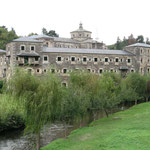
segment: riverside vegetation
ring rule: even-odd
[[[24,70],[16,69],[16,71],[9,81],[4,84],[2,92],[0,96],[0,127],[1,131],[7,129],[11,126],[15,128],[25,125],[25,133],[32,133],[36,134],[36,149],[39,150],[40,148],[40,132],[44,125],[48,123],[53,123],[56,121],[60,121],[64,123],[81,123],[85,116],[92,115],[95,121],[96,114],[101,111],[105,112],[107,117],[111,118],[110,113],[112,109],[127,106],[125,105],[131,106],[140,102],[148,101],[150,94],[150,75],[142,76],[137,73],[132,73],[126,76],[126,78],[122,78],[120,74],[112,73],[104,73],[100,76],[92,73],[78,71],[70,73],[68,88],[62,85],[59,75],[55,74],[48,73],[40,77],[35,76],[29,73]],[[108,122],[108,127],[110,121],[106,121],[102,127],[106,126],[106,122]]]

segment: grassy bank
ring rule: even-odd
[[[149,150],[150,148],[150,103],[144,103],[133,107],[125,111],[119,112],[112,115],[108,118],[104,118],[96,121],[91,124],[90,127],[81,128],[74,131],[71,134],[67,139],[59,139],[44,147],[40,149],[43,150]]]
[[[14,98],[14,97],[11,96],[7,94],[8,95],[4,94],[0,94],[0,132],[6,130],[17,128],[18,128],[24,125],[23,117],[24,113],[23,105],[21,103],[23,102],[21,101],[17,103],[16,102]]]

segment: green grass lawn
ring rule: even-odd
[[[40,149],[43,150],[150,150],[150,103],[144,103],[135,106],[125,111],[123,111],[116,113],[112,115],[108,118],[104,118],[96,121],[91,124],[90,127],[86,127],[78,129],[74,131],[70,134],[67,139],[59,139],[54,141],[50,144]]]

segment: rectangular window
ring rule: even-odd
[[[38,61],[39,58],[37,57],[35,57],[35,61]]]
[[[48,57],[46,56],[44,56],[44,61],[47,61],[48,59]]]
[[[39,69],[37,69],[38,74],[39,73]]]
[[[117,58],[116,57],[115,62],[119,62],[119,59]]]
[[[83,62],[86,62],[87,60],[87,58],[85,57],[83,57]]]
[[[103,71],[101,68],[99,71],[100,75]]]
[[[25,50],[25,46],[23,45],[21,45],[20,49],[23,50]]]
[[[94,62],[97,62],[98,60],[98,58],[94,58]]]
[[[63,72],[64,74],[67,73],[67,69],[63,69]]]
[[[32,51],[36,50],[35,49],[35,46],[31,46],[30,49]]]
[[[58,61],[62,61],[62,58],[60,57],[57,58]]]
[[[108,58],[105,58],[105,62],[108,62]]]
[[[75,62],[73,61],[75,61],[75,57],[71,57],[71,61]]]
[[[131,63],[131,59],[127,59],[127,62],[130,63]]]

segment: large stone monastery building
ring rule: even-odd
[[[87,70],[94,73],[100,74],[105,71],[114,72],[120,72],[124,74],[131,72],[140,72],[141,74],[145,74],[150,72],[150,45],[138,43],[125,47],[124,50],[108,50],[105,44],[95,41],[91,37],[91,32],[83,29],[82,24],[80,24],[79,29],[71,32],[71,38],[64,38],[52,37],[44,35],[36,35],[28,37],[24,37],[16,39],[7,45],[6,51],[0,49],[0,78],[9,77],[13,71],[16,66],[20,66],[23,67],[32,73],[39,75],[41,75],[49,71],[53,73],[57,72],[58,73],[65,78],[70,71],[77,70]]]

